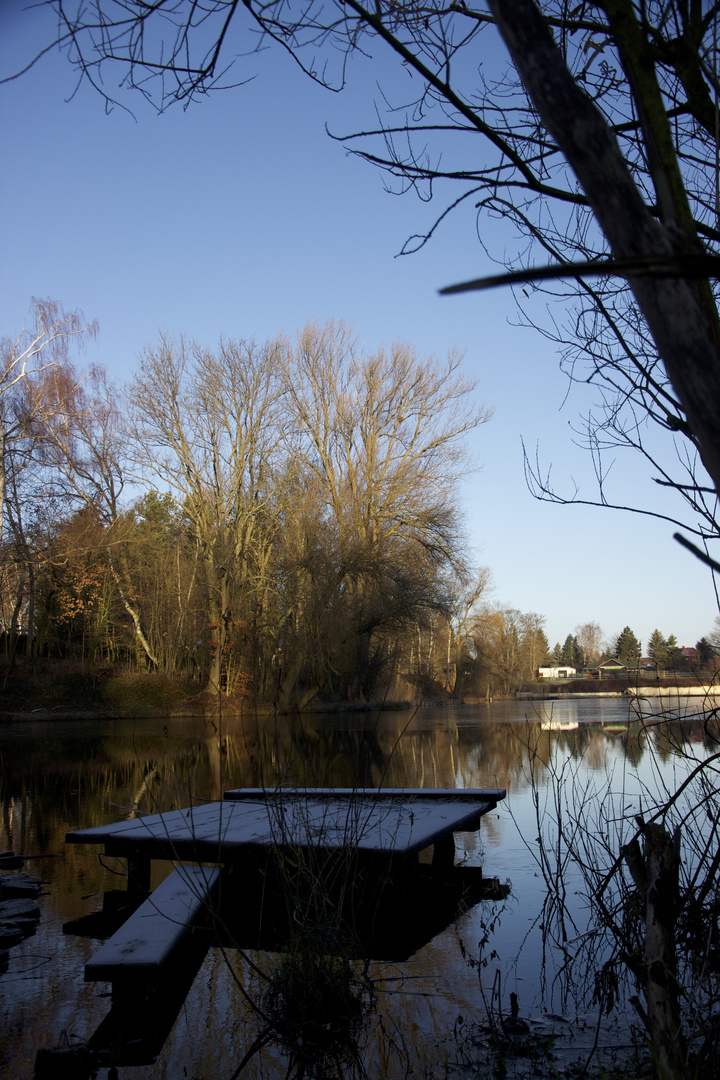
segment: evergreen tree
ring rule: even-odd
[[[670,635],[667,639],[667,668],[672,671],[685,668],[685,659],[674,635]]]
[[[717,655],[717,650],[710,641],[707,636],[704,636],[696,642],[696,649],[698,657],[698,664],[701,669],[712,668]]]
[[[564,666],[576,666],[576,659],[575,642],[572,634],[568,634],[563,645],[560,658],[560,663]]]
[[[544,631],[541,631],[538,639],[538,647],[542,653],[539,666],[548,666],[554,663],[553,655],[550,649],[549,643]]]
[[[615,651],[617,659],[623,664],[630,666],[637,664],[641,655],[641,643],[629,626],[626,626],[617,639]]]
[[[665,638],[657,628],[652,633],[648,645],[648,655],[653,661],[658,670],[668,667],[668,643]]]

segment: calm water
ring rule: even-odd
[[[458,837],[458,856],[513,886],[508,900],[478,904],[402,965],[375,964],[372,971],[381,989],[378,1021],[368,1048],[368,1075],[442,1075],[441,1061],[458,1059],[457,1041],[472,1023],[482,1021],[495,991],[506,1007],[510,991],[517,992],[522,1013],[540,1026],[547,1011],[563,1017],[576,1055],[590,1052],[592,1007],[578,988],[569,986],[541,928],[545,884],[537,862],[539,830],[554,834],[556,777],[594,829],[594,791],[610,786],[622,799],[621,810],[603,816],[616,828],[649,805],[658,786],[676,784],[688,761],[715,751],[696,703],[675,702],[677,721],[658,727],[642,724],[625,699],[594,699],[548,703],[496,703],[491,706],[395,713],[327,715],[280,723],[234,718],[217,727],[198,720],[25,723],[0,726],[1,847],[34,857],[25,868],[46,881],[37,933],[11,952],[8,970],[0,976],[0,1074],[12,1080],[31,1078],[37,1049],[89,1037],[110,1008],[105,984],[84,984],[83,965],[99,945],[93,939],[62,934],[63,923],[100,909],[104,890],[118,887],[120,868],[93,849],[63,843],[66,831],[125,818],[133,813],[188,805],[195,800],[219,798],[224,788],[282,782],[326,786],[505,787],[509,798],[483,820],[481,831]],[[210,949],[157,1063],[119,1070],[123,1079],[188,1077],[197,1080],[230,1080],[251,1041],[255,1024],[243,1002],[243,991],[253,995],[255,977],[237,956]],[[568,868],[566,884],[577,924],[569,937],[586,929],[581,880]],[[270,1048],[242,1074],[253,1077],[286,1075],[281,1061]],[[260,953],[254,958],[261,968],[273,959]]]

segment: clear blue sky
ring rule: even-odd
[[[609,638],[629,624],[645,645],[654,627],[688,645],[712,630],[717,611],[710,575],[672,540],[673,526],[652,519],[579,506],[550,506],[532,499],[524,481],[521,438],[534,450],[536,443],[558,486],[593,496],[591,465],[573,445],[570,426],[592,403],[587,389],[576,386],[568,396],[554,347],[535,332],[516,327],[513,297],[509,290],[441,299],[436,290],[446,284],[496,270],[478,244],[472,206],[455,212],[423,252],[397,259],[405,238],[427,227],[437,210],[410,195],[399,198],[385,193],[381,176],[327,137],[325,123],[338,133],[373,124],[374,79],[410,79],[390,55],[360,67],[347,93],[333,96],[310,83],[285,55],[268,51],[245,64],[257,77],[246,86],[214,95],[184,113],[179,108],[159,116],[137,98],[134,118],[118,108],[106,116],[102,99],[85,86],[71,99],[75,78],[63,57],[50,54],[21,79],[0,87],[3,166],[0,178],[0,335],[18,333],[33,295],[57,299],[99,321],[101,334],[84,359],[103,363],[119,382],[130,376],[142,349],[162,331],[182,332],[212,346],[221,335],[263,339],[315,320],[345,318],[371,347],[401,339],[441,356],[455,345],[466,352],[467,373],[478,379],[479,398],[496,409],[493,421],[479,430],[472,445],[481,469],[466,479],[462,494],[475,561],[492,569],[496,585],[491,600],[544,615],[551,644],[585,621],[598,621]],[[23,11],[23,0],[4,0],[0,8],[0,62],[4,72],[29,56],[53,29],[45,12]],[[664,509],[639,461],[628,455],[615,463],[613,496]],[[498,227],[482,238],[498,253],[513,240]]]

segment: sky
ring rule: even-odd
[[[544,615],[551,645],[585,622],[598,622],[609,640],[629,624],[645,646],[654,628],[688,646],[712,631],[718,609],[710,573],[674,542],[671,523],[595,507],[550,505],[532,498],[524,477],[522,443],[539,456],[560,489],[592,498],[592,465],[574,443],[572,427],[593,402],[588,387],[567,387],[555,346],[536,331],[521,327],[510,290],[440,297],[440,287],[497,271],[478,241],[472,205],[454,212],[420,253],[398,257],[406,238],[428,228],[442,205],[387,193],[381,175],[327,135],[373,126],[378,81],[400,90],[409,75],[391,55],[380,54],[351,71],[349,89],[334,96],[309,81],[284,52],[271,49],[242,61],[253,81],[160,115],[140,100],[120,95],[134,115],[118,107],[107,114],[102,98],[88,86],[79,87],[64,56],[49,53],[21,78],[0,86],[0,125],[4,164],[0,174],[0,336],[19,334],[33,297],[53,298],[99,322],[100,335],[80,360],[104,365],[119,384],[131,377],[143,349],[163,333],[183,333],[211,348],[221,336],[262,340],[331,318],[348,321],[369,349],[402,340],[438,357],[457,347],[465,353],[464,369],[495,416],[471,438],[476,467],[462,482],[461,495],[473,561],[492,570],[494,585],[489,601]],[[53,25],[45,10],[25,9],[24,0],[4,0],[0,6],[0,72],[15,70],[52,37]],[[628,454],[614,464],[612,493],[619,501],[671,512],[670,496],[656,491],[640,461]],[[500,257],[512,240],[498,223],[481,238]]]

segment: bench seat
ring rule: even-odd
[[[197,921],[218,883],[220,867],[194,864],[178,866],[100,949],[85,966],[85,981],[147,980],[159,974],[192,925]]]

